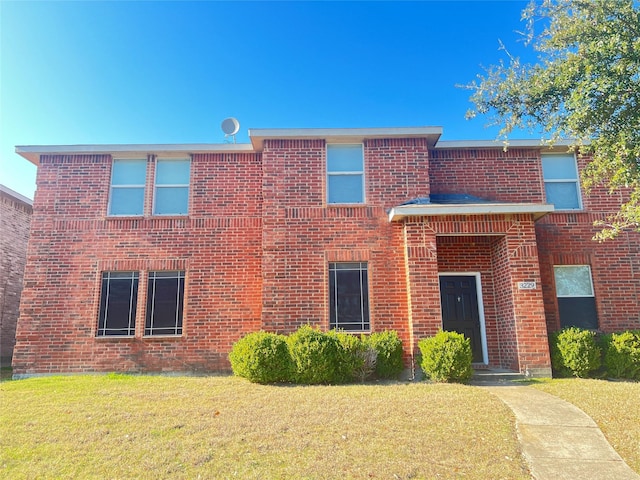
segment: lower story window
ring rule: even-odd
[[[358,262],[356,263],[329,263],[329,286],[330,328],[348,331],[370,331],[368,288],[368,271],[366,262]]]
[[[593,285],[590,267],[587,265],[571,265],[569,266],[554,266],[554,274],[559,307],[560,323],[562,328],[574,326],[589,329],[598,329],[598,324]]]
[[[185,276],[184,271],[151,271],[149,275],[147,293],[147,301],[145,331],[145,336],[162,335],[182,335],[182,330],[184,299],[184,284]]]
[[[137,303],[139,272],[102,272],[100,306],[97,336],[133,336],[135,332],[135,322]]]

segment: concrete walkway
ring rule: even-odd
[[[484,386],[515,412],[518,437],[526,460],[533,478],[537,480],[575,480],[579,479],[600,480],[640,480],[639,476],[628,466],[611,446],[593,420],[577,407],[559,398],[531,387],[503,384],[499,386]]]

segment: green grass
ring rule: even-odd
[[[610,443],[633,470],[640,474],[640,382],[614,382],[601,380],[577,379],[560,379],[532,384],[535,387],[564,399],[577,406],[594,419]]]
[[[513,415],[504,404],[483,389],[456,384],[398,383],[339,386],[259,386],[234,377],[165,377],[109,375],[103,376],[46,377],[0,383],[0,477],[5,478],[297,478],[380,478],[399,479],[418,478],[529,479],[516,439]]]

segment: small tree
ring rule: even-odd
[[[630,193],[628,200],[607,222],[597,222],[604,229],[595,237],[600,240],[613,237],[626,228],[640,230],[640,11],[638,2],[633,0],[532,0],[522,14],[527,26],[525,40],[539,55],[536,63],[526,64],[507,53],[507,59],[489,68],[467,87],[473,90],[471,100],[476,106],[466,114],[470,118],[482,113],[492,115],[492,124],[502,126],[500,133],[505,139],[516,128],[541,128],[551,143],[560,138],[576,139],[573,148],[581,153],[591,155],[592,160],[583,174],[583,185],[587,188],[604,183],[611,190],[624,189]]]

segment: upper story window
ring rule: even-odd
[[[146,175],[146,167],[147,163],[146,159],[114,159],[112,169],[110,192],[110,197],[108,211],[109,215],[143,215],[144,209],[144,198]]]
[[[186,159],[158,159],[156,164],[153,215],[186,215],[188,211],[190,171],[190,160]]]
[[[581,209],[580,192],[576,160],[574,154],[554,154],[552,155],[542,155],[542,166],[545,186],[545,190],[547,202],[554,204],[555,210],[574,210]]]
[[[359,204],[364,203],[364,167],[363,144],[329,144],[327,147],[327,203],[332,204]]]

